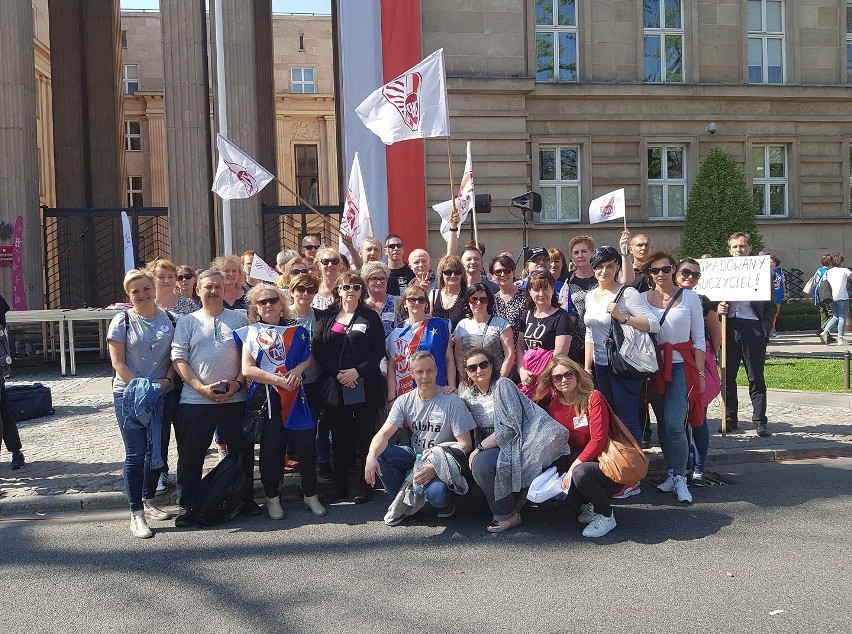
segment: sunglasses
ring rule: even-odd
[[[316,294],[318,289],[314,287],[307,287],[303,285],[296,285],[293,290],[295,292],[312,294]]]
[[[406,302],[414,304],[425,304],[427,300],[428,299],[424,296],[420,296],[416,297],[408,297],[406,298]]]
[[[330,259],[323,259],[321,260],[321,264],[325,266],[333,265],[337,266],[340,262],[340,258],[332,258]]]
[[[555,383],[561,383],[562,381],[572,379],[576,377],[576,372],[573,370],[569,370],[564,373],[560,374],[555,374],[555,373],[551,375],[551,380]]]
[[[313,251],[318,249],[319,247],[319,245],[302,245],[302,248],[308,250]]]
[[[280,298],[277,296],[273,297],[258,299],[256,302],[256,304],[263,306],[279,304]]]
[[[449,277],[461,276],[462,272],[458,270],[445,270],[444,272],[443,270],[443,275]]]
[[[491,365],[489,360],[484,360],[478,363],[470,364],[465,366],[466,370],[471,373],[475,372],[478,369],[487,369]]]
[[[296,276],[301,274],[305,274],[309,273],[309,269],[293,269],[288,273],[292,276]]]
[[[387,243],[386,248],[391,249],[402,249],[404,244],[400,243],[394,243],[392,244],[388,244]]]
[[[656,275],[661,273],[666,274],[670,274],[674,267],[673,265],[668,265],[661,267],[650,267],[646,270],[653,275]]]
[[[618,251],[615,247],[609,246],[602,246],[595,249],[594,253],[599,255],[610,254],[619,255]]]
[[[196,276],[193,274],[180,274],[175,278],[179,281],[186,281],[194,278]]]
[[[701,271],[694,271],[687,268],[683,268],[679,273],[682,277],[687,278],[691,277],[697,280],[701,277]]]
[[[368,278],[368,282],[373,283],[380,283],[387,282],[389,278],[383,277],[370,277],[372,278]]]
[[[489,298],[481,296],[476,296],[474,297],[470,297],[467,301],[471,304],[487,304]]]
[[[508,269],[494,269],[492,272],[493,275],[499,276],[508,275],[512,273],[512,271]]]
[[[353,291],[356,292],[360,292],[363,288],[361,284],[342,284],[339,288],[345,292]]]

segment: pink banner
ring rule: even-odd
[[[22,242],[23,220],[23,216],[18,216],[15,224],[13,236],[12,270],[13,300],[12,306],[13,310],[27,310],[27,304],[23,277],[22,264]]]

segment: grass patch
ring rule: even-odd
[[[844,385],[844,364],[842,360],[822,359],[779,359],[767,359],[765,369],[765,379],[768,388],[798,390],[817,392],[845,392]],[[747,386],[748,382],[745,369],[741,366],[737,379],[737,384],[741,386]]]

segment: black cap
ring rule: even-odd
[[[621,261],[621,255],[617,249],[611,246],[602,246],[595,249],[590,259],[590,264],[592,268],[596,267],[603,263],[612,261],[620,263]]]
[[[530,247],[527,254],[526,263],[542,255],[549,256],[547,249],[543,247]]]

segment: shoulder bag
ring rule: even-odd
[[[656,340],[652,335],[621,323],[611,317],[611,329],[604,342],[611,374],[617,378],[634,379],[642,379],[650,377],[657,371],[658,367],[656,356]],[[623,355],[621,351],[625,340],[626,330],[633,341],[633,353],[630,358]],[[614,304],[618,303],[627,287],[623,285],[614,300]]]
[[[351,405],[365,402],[366,398],[365,386],[363,377],[359,377],[354,388],[343,387],[337,379],[336,374],[325,378],[320,389],[322,400],[326,406],[335,408],[344,405]],[[338,369],[342,362],[348,340],[348,334],[358,314],[357,309],[345,330],[345,335],[338,362]]]
[[[613,482],[625,485],[634,485],[647,475],[649,464],[648,458],[633,436],[607,402],[610,417],[609,432],[609,438],[603,450],[597,458],[602,473]]]

